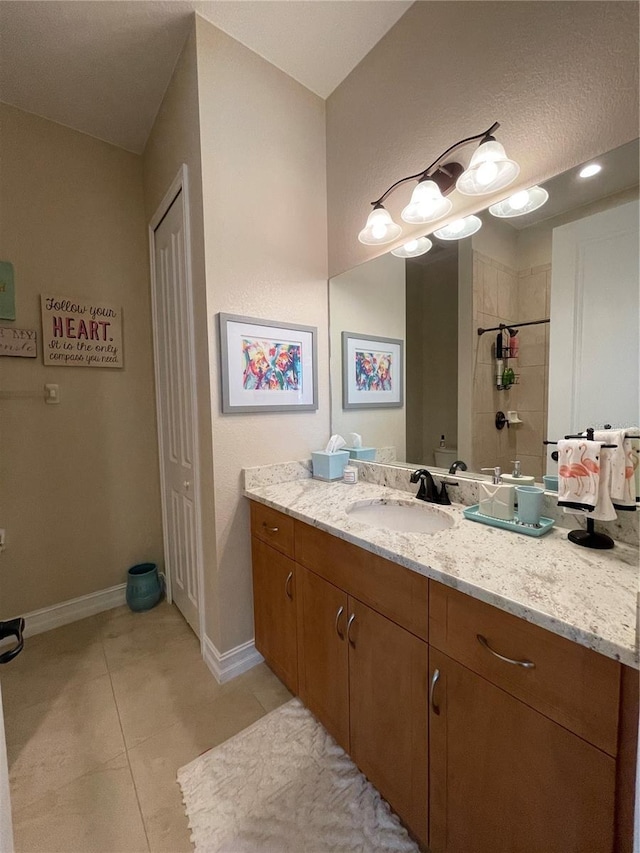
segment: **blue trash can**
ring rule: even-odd
[[[128,571],[126,594],[126,601],[131,610],[137,612],[152,609],[160,601],[162,594],[162,586],[155,563],[143,563],[131,567]]]

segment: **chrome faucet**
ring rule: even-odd
[[[410,483],[419,483],[419,489],[416,498],[427,502],[442,505],[452,505],[446,489],[446,483],[442,482],[440,491],[430,472],[426,469],[416,469],[410,476]],[[456,482],[451,485],[457,485]]]

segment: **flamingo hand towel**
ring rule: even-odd
[[[558,505],[584,512],[593,512],[598,502],[600,474],[600,457],[601,443],[584,439],[567,439],[558,441],[558,472],[559,476],[558,499]]]
[[[629,428],[625,429],[595,431],[594,440],[615,446],[611,449],[603,449],[602,462],[605,454],[611,458],[609,481],[610,497],[615,508],[619,510],[635,510],[638,496],[637,477],[639,465],[639,459],[637,447],[640,443],[637,438],[638,428]]]

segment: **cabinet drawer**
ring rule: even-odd
[[[425,577],[309,525],[295,521],[295,553],[298,562],[423,640],[427,640],[428,614],[428,581]]]
[[[256,502],[251,501],[251,527],[252,535],[289,557],[294,558],[294,520],[282,513]]]
[[[430,644],[496,685],[611,755],[616,756],[620,679],[620,667],[618,663],[580,645],[436,582],[430,582],[429,624]],[[533,667],[525,667],[515,661],[534,663]]]

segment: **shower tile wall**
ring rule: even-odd
[[[513,459],[521,459],[524,472],[540,478],[542,474],[544,433],[547,415],[548,351],[548,325],[522,328],[519,333],[520,345],[519,357],[509,363],[520,377],[520,382],[507,391],[498,391],[495,379],[495,343],[497,333],[488,333],[474,340],[474,375],[472,417],[472,470],[499,465],[503,470],[511,471]],[[475,250],[473,254],[474,327],[494,327],[502,323],[542,319],[549,316],[550,265],[517,271]],[[518,409],[523,425],[498,431],[495,426],[495,412]]]

